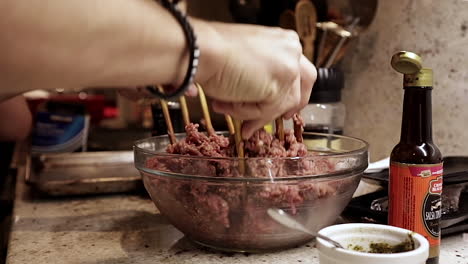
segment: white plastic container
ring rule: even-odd
[[[415,249],[411,251],[391,254],[364,253],[350,249],[340,249],[335,247],[331,244],[317,237],[317,247],[319,251],[319,256],[320,264],[425,264],[429,254],[429,243],[424,237],[408,230],[391,226],[374,224],[343,224],[341,225],[336,225],[325,228],[319,231],[320,234],[325,235],[337,241],[345,248],[350,245],[362,247],[364,250],[368,250],[371,243],[386,243],[393,245],[401,243],[408,239],[410,233],[415,243]]]

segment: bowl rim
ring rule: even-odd
[[[363,145],[360,148],[348,151],[344,151],[340,153],[325,153],[321,155],[305,157],[273,157],[269,158],[263,157],[246,158],[230,157],[218,157],[196,156],[173,154],[145,149],[138,146],[140,144],[145,143],[150,140],[154,140],[158,139],[167,138],[167,135],[157,136],[139,140],[134,142],[134,154],[141,153],[152,155],[156,155],[162,158],[168,158],[191,159],[217,161],[230,161],[253,160],[286,161],[284,160],[299,160],[307,158],[311,159],[332,157],[337,158],[355,155],[368,154],[369,144],[365,141],[358,138],[347,136],[323,133],[309,132],[303,132],[304,135],[341,138],[357,141]],[[368,167],[368,161],[361,166],[350,169],[341,170],[331,173],[330,172],[321,174],[295,176],[277,177],[263,177],[259,178],[249,177],[221,177],[198,175],[192,175],[156,170],[140,166],[135,162],[136,168],[146,176],[161,176],[170,178],[185,179],[193,179],[211,181],[248,182],[274,182],[299,180],[322,179],[342,178],[356,175],[363,172]],[[177,133],[176,136],[184,136],[186,133]],[[229,132],[217,132],[217,134],[224,134]]]
[[[314,179],[315,180],[324,179],[329,180],[334,179],[347,178],[352,176],[356,176],[364,171],[367,166],[362,166],[351,170],[345,170],[334,173],[320,174],[299,176],[279,177],[256,177],[258,178],[250,177],[218,177],[214,176],[192,175],[162,171],[159,171],[142,167],[136,167],[140,172],[144,172],[143,177],[147,176],[148,177],[164,177],[178,179],[201,180],[215,182],[259,182],[263,183],[268,182],[273,183],[286,181],[295,181],[302,180],[302,181]]]
[[[306,158],[308,157],[246,157],[242,158],[236,157],[219,157],[197,156],[193,156],[176,154],[172,154],[164,152],[150,150],[139,147],[138,145],[147,142],[145,141],[160,139],[168,137],[166,133],[165,135],[156,136],[138,140],[134,142],[133,147],[134,152],[142,152],[148,154],[158,155],[164,157],[181,157],[185,158],[215,160],[223,161],[244,160],[248,159],[251,160],[262,160],[266,159],[271,160],[293,160]],[[315,157],[339,157],[346,156],[354,154],[359,154],[368,151],[369,147],[369,143],[364,140],[355,137],[340,135],[323,133],[311,132],[303,132],[303,135],[311,135],[327,137],[332,137],[345,139],[349,140],[353,140],[359,142],[363,144],[363,146],[357,149],[335,153],[325,153]],[[216,134],[228,134],[228,131],[221,131]],[[181,136],[187,133],[176,133],[175,135],[176,137]]]

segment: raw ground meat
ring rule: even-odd
[[[178,154],[195,156],[218,157],[227,157],[229,154],[231,146],[230,145],[229,139],[221,135],[214,135],[208,136],[198,131],[199,124],[190,124],[186,126],[186,138],[168,146],[166,150],[169,153],[174,154]]]
[[[245,153],[245,157],[305,157],[308,153],[307,148],[302,142],[302,134],[304,121],[298,114],[293,117],[296,134],[291,130],[286,130],[284,143],[264,130],[259,130],[248,140],[244,143]],[[190,124],[186,126],[186,138],[168,146],[166,151],[172,154],[176,154],[196,156],[217,157],[226,157],[235,156],[234,144],[230,144],[230,139],[220,135],[212,135],[208,136],[198,131],[199,124]]]
[[[222,157],[235,157],[235,149],[229,138],[219,135],[208,135],[198,132],[198,124],[189,124],[186,128],[187,138],[167,147],[167,153],[184,155],[177,158],[171,157],[154,157],[147,160],[146,166],[151,169],[189,175],[197,175],[213,177],[214,181],[178,179],[148,175],[144,180],[150,194],[154,193],[154,199],[159,209],[173,220],[173,224],[190,236],[203,241],[221,241],[227,246],[245,248],[246,244],[261,243],[262,239],[256,241],[252,234],[266,233],[275,234],[278,230],[278,224],[273,222],[266,213],[266,209],[272,207],[283,208],[294,214],[312,204],[318,204],[320,200],[332,197],[339,193],[345,193],[357,183],[355,179],[344,181],[340,179],[322,181],[313,179],[275,182],[274,178],[324,174],[335,171],[335,164],[315,154],[311,154],[302,142],[302,135],[295,135],[293,131],[285,131],[284,143],[263,130],[259,130],[248,140],[244,142],[245,156],[245,174],[240,173],[238,160],[216,159]],[[272,182],[251,183],[241,182],[217,182],[215,178],[230,178],[271,178]],[[295,125],[301,125],[302,119],[294,117]],[[283,157],[303,157],[303,159],[280,159]],[[194,160],[193,156],[214,157]]]

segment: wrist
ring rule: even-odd
[[[197,40],[200,51],[198,71],[195,78],[196,82],[202,83],[208,80],[213,77],[216,73],[216,69],[220,69],[222,62],[219,58],[222,58],[223,40],[221,36],[216,29],[215,24],[217,23],[204,21],[196,19],[191,19],[191,22],[195,30],[197,36]]]

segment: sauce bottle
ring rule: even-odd
[[[431,94],[433,83],[431,69],[422,68],[421,58],[415,53],[402,51],[395,54],[392,58],[392,67],[397,71],[404,74],[404,97],[403,112],[400,142],[396,145],[391,154],[390,161],[389,208],[389,225],[405,228],[421,234],[427,238],[430,244],[429,258],[426,263],[435,264],[439,263],[440,231],[442,181],[443,167],[443,159],[440,151],[433,141],[432,134],[432,117]]]

